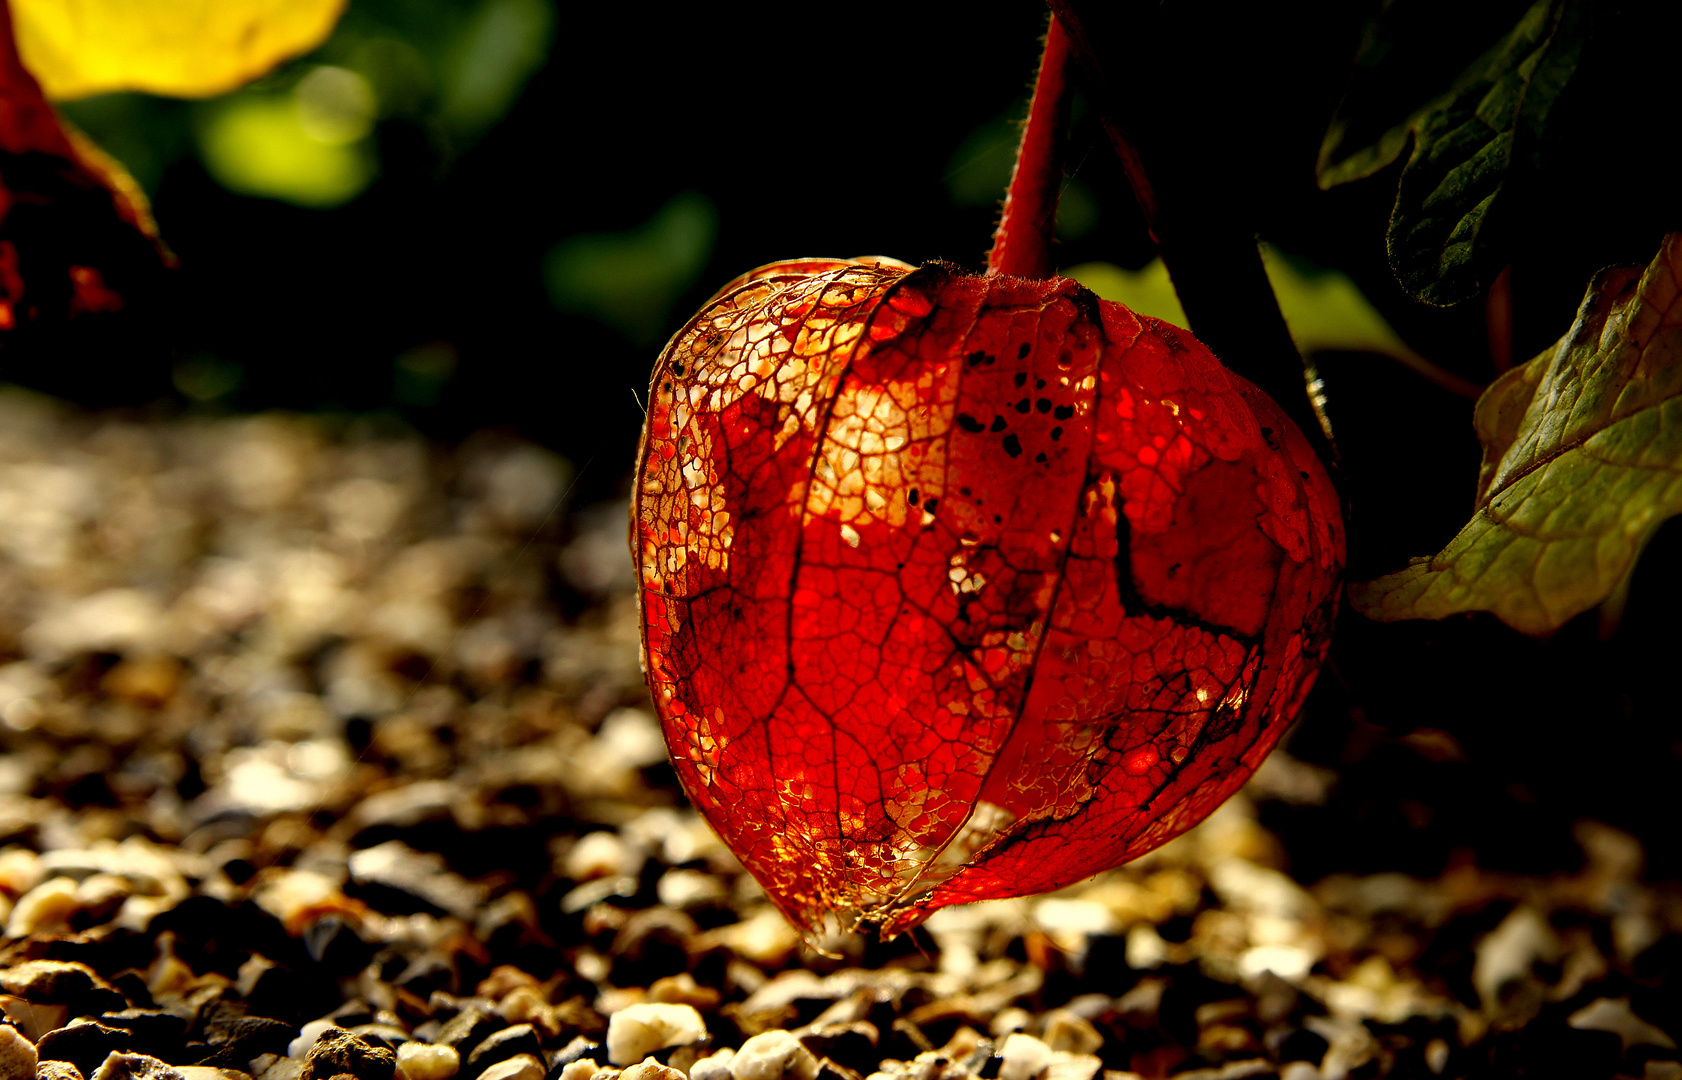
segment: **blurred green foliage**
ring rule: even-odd
[[[446,342],[432,342],[401,353],[393,362],[393,375],[394,396],[401,405],[424,408],[439,405],[445,387],[455,372],[458,362],[457,350]]]
[[[271,198],[313,209],[342,205],[362,193],[378,173],[377,122],[399,118],[422,126],[446,158],[459,154],[502,118],[547,57],[556,31],[553,0],[355,0],[331,37],[319,49],[236,92],[202,102],[186,102],[138,94],[113,94],[62,104],[62,112],[126,166],[144,188],[154,193],[167,167],[194,155],[218,183],[237,194]]]
[[[321,64],[311,69],[288,94],[238,93],[202,114],[197,130],[199,153],[208,171],[226,188],[240,194],[277,198],[300,206],[325,208],[340,205],[359,195],[377,173],[375,154],[367,139],[374,117],[375,100],[366,78],[349,69]]]
[[[643,224],[624,232],[576,235],[553,247],[545,259],[544,276],[552,301],[563,310],[595,317],[641,347],[658,343],[675,303],[694,285],[710,259],[717,234],[717,213],[711,201],[696,191],[678,193]]]
[[[1270,244],[1262,244],[1263,262],[1284,318],[1299,349],[1305,353],[1328,351],[1363,351],[1410,357],[1413,353],[1348,276],[1285,253]],[[1065,269],[1063,273],[1086,286],[1105,299],[1121,302],[1135,312],[1186,327],[1186,318],[1164,263],[1157,258],[1139,270],[1130,270],[1107,263],[1092,262]]]

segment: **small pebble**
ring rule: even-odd
[[[1075,1054],[1063,1051],[1053,1051],[1050,1063],[1044,1071],[1043,1076],[1044,1080],[1095,1080],[1103,1068],[1103,1062],[1098,1056],[1087,1054]]]
[[[649,1002],[683,1004],[690,1005],[700,1010],[717,1008],[721,999],[721,993],[717,988],[699,986],[693,976],[687,971],[676,975],[663,977],[650,984],[648,991]]]
[[[140,1054],[116,1052],[109,1055],[90,1076],[88,1080],[183,1080],[182,1074],[176,1068],[157,1058]]]
[[[551,1066],[557,1071],[567,1065],[579,1060],[592,1059],[602,1049],[600,1044],[580,1034],[571,1040],[562,1048],[550,1055]]]
[[[451,1047],[412,1041],[404,1043],[397,1048],[397,1065],[410,1080],[448,1080],[459,1071],[460,1061],[458,1053]]]
[[[113,1008],[120,1009],[126,1006],[124,997],[86,965],[78,962],[50,960],[35,960],[0,969],[0,990],[33,1003],[86,1007],[96,999],[100,1007],[97,1011]]]
[[[17,900],[6,925],[6,936],[14,938],[27,937],[36,933],[67,928],[71,918],[80,908],[75,880],[65,877],[55,877],[35,887]]]
[[[482,1042],[503,1026],[503,1021],[474,1006],[465,1008],[443,1025],[433,1042],[450,1046],[465,1059]]]
[[[745,1041],[729,1064],[730,1072],[734,1080],[782,1080],[786,1077],[796,1080],[816,1080],[819,1070],[819,1064],[815,1056],[791,1033],[785,1030],[772,1030],[755,1035]]]
[[[541,1058],[531,1054],[518,1054],[510,1058],[492,1064],[480,1074],[480,1080],[545,1080],[545,1067]]]
[[[1096,1053],[1103,1045],[1103,1036],[1089,1021],[1069,1010],[1060,1008],[1048,1011],[1044,1018],[1041,1038],[1053,1051],[1065,1051],[1073,1054],[1084,1055]]]
[[[542,1050],[541,1043],[534,1027],[526,1022],[497,1031],[488,1036],[469,1054],[464,1072],[469,1076],[476,1075],[495,1064],[523,1054],[541,1058]]]
[[[347,1073],[361,1080],[392,1080],[397,1058],[392,1050],[374,1045],[343,1029],[333,1028],[321,1033],[305,1058],[302,1080],[326,1080]]]
[[[254,1080],[301,1080],[303,1063],[301,1059],[269,1053],[261,1055],[250,1062]]]
[[[592,1058],[583,1058],[567,1063],[562,1069],[557,1080],[588,1080],[601,1070],[601,1066]]]
[[[84,1080],[83,1075],[75,1065],[67,1061],[53,1060],[40,1061],[33,1075],[36,1080]]]
[[[735,1055],[735,1049],[725,1048],[695,1062],[689,1070],[689,1080],[731,1080],[730,1063]]]
[[[999,1047],[998,1055],[1001,1060],[998,1074],[999,1080],[1032,1080],[1041,1073],[1051,1064],[1053,1051],[1046,1043],[1032,1036],[1018,1032],[1007,1035]]]
[[[601,878],[635,873],[642,861],[614,832],[597,831],[579,838],[566,855],[562,869],[568,877],[580,882]]]
[[[662,1064],[650,1057],[635,1065],[629,1066],[620,1073],[620,1080],[685,1080],[685,1076],[681,1071]]]
[[[72,1062],[85,1076],[98,1068],[109,1054],[130,1051],[132,1044],[132,1033],[124,1029],[112,1027],[87,1019],[78,1019],[43,1036],[37,1046],[37,1054],[44,1059],[53,1059]]]
[[[22,848],[10,848],[0,853],[0,890],[13,896],[23,895],[40,884],[44,873],[40,865],[40,857],[35,852]]]
[[[304,1024],[298,1036],[289,1043],[286,1055],[291,1058],[301,1060],[306,1057],[321,1035],[326,1031],[338,1026],[331,1019],[317,1019]]]
[[[24,1034],[32,1044],[48,1031],[61,1027],[68,1020],[69,1012],[65,1006],[43,1004],[8,994],[0,994],[0,1015]]]
[[[561,1026],[555,1017],[553,1009],[545,998],[540,988],[535,986],[517,986],[501,997],[496,1011],[511,1024],[530,1024],[542,1035],[550,1039],[560,1034]]]
[[[692,1044],[708,1037],[703,1018],[693,1006],[682,1004],[643,1003],[624,1007],[609,1018],[606,1043],[610,1063],[621,1066],[632,1064],[664,1048]]]
[[[38,1058],[35,1046],[16,1029],[7,1025],[0,1027],[0,1080],[30,1080],[35,1076]]]

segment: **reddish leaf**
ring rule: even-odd
[[[886,261],[809,260],[772,265],[728,285],[670,344],[654,373],[633,525],[642,583],[645,667],[677,769],[690,796],[793,922],[812,930],[870,920],[902,932],[942,905],[1050,890],[1138,856],[1196,823],[1247,779],[1296,711],[1325,653],[1345,549],[1336,496],[1304,438],[1269,398],[1223,368],[1189,333],[1098,299],[1073,281],[969,277],[937,264],[916,270]]]
[[[151,272],[170,256],[156,243],[156,234],[144,196],[123,169],[77,132],[64,126],[17,55],[6,0],[0,0],[0,330],[10,330],[25,322],[62,320],[77,314],[121,309],[123,286]]]

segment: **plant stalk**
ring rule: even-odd
[[[1067,77],[1069,38],[1054,15],[1050,22],[1028,116],[1025,121],[1011,179],[988,259],[988,274],[1040,279],[1052,276],[1056,209],[1064,174],[1062,162],[1068,116],[1070,89]]]
[[[1141,2],[1099,3],[1092,0],[1049,0],[1057,21],[1067,34],[1075,72],[1101,116],[1103,127],[1123,164],[1132,191],[1171,278],[1193,333],[1231,369],[1267,392],[1298,425],[1329,469],[1336,461],[1330,426],[1316,391],[1317,379],[1305,364],[1287,328],[1263,266],[1253,227],[1241,218],[1234,186],[1245,179],[1242,168],[1215,168],[1198,156],[1169,152],[1162,131],[1198,118],[1162,115],[1148,105],[1173,93],[1174,82],[1198,78],[1194,63],[1185,55],[1172,56],[1173,69],[1166,69],[1166,44],[1154,39],[1155,6]]]

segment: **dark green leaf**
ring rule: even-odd
[[[1506,263],[1504,232],[1515,192],[1531,181],[1537,169],[1541,138],[1553,109],[1577,67],[1587,34],[1591,5],[1585,0],[1536,0],[1498,41],[1466,66],[1447,91],[1427,99],[1396,119],[1402,106],[1398,87],[1418,88],[1418,73],[1411,70],[1418,51],[1389,36],[1401,17],[1389,11],[1367,36],[1352,84],[1323,144],[1317,172],[1322,188],[1368,176],[1394,161],[1411,140],[1413,148],[1402,173],[1388,236],[1391,266],[1399,281],[1414,297],[1443,306],[1476,296]]]

